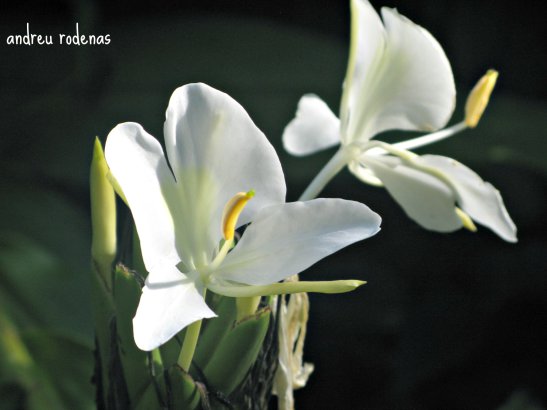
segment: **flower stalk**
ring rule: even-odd
[[[192,361],[199,337],[200,332],[202,324],[202,320],[198,320],[187,327],[186,332],[183,343],[177,363],[185,372],[189,372]]]
[[[301,201],[307,201],[316,198],[317,196],[332,179],[347,165],[348,159],[348,152],[342,146],[327,163],[316,176],[301,195],[299,199]]]

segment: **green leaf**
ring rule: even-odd
[[[160,409],[166,408],[165,399],[164,401],[165,391],[165,379],[162,371],[161,373],[152,380],[148,385],[139,399],[135,402],[135,410],[139,410]]]
[[[214,310],[218,317],[206,320],[198,342],[194,356],[193,361],[200,369],[204,369],[207,365],[209,361],[213,356],[216,349],[233,326],[236,320],[237,311],[236,306],[235,299],[228,297],[221,297],[217,305]]]
[[[0,309],[2,320],[0,357],[7,359],[0,364],[0,389],[15,390],[15,396],[27,403],[25,408],[34,409],[53,408],[57,409],[92,408],[94,401],[93,385],[89,382],[93,371],[92,320],[87,275],[89,271],[87,262],[79,272],[67,268],[64,263],[37,242],[21,234],[3,232],[0,241]]]
[[[244,319],[234,325],[222,340],[211,359],[203,371],[207,383],[210,387],[215,389],[228,396],[244,379],[250,368],[256,359],[261,347],[268,329],[271,312],[270,308],[267,307],[260,310],[254,315]]]

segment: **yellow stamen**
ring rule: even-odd
[[[477,230],[476,226],[475,225],[469,215],[462,210],[456,206],[455,211],[455,212],[462,222],[464,228],[465,228],[472,232],[476,232]]]
[[[472,128],[476,127],[489,101],[490,96],[496,83],[498,76],[498,71],[490,69],[477,83],[468,96],[465,107],[465,122],[468,127]]]
[[[251,190],[247,192],[240,192],[238,193],[228,201],[224,208],[222,222],[222,227],[224,238],[227,240],[231,240],[234,238],[235,230],[238,219],[246,204],[255,194],[255,190]]]

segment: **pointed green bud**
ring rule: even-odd
[[[94,265],[101,276],[107,288],[111,290],[112,284],[112,279],[111,266],[115,258],[117,245],[116,230],[116,212],[115,193],[107,177],[109,170],[104,155],[102,145],[97,137],[94,144],[93,157],[91,164],[90,179],[91,215],[92,223],[92,242],[91,251]]]
[[[116,230],[116,208],[114,191],[107,177],[109,172],[100,140],[96,138],[94,144],[93,154],[90,171],[90,189],[92,232],[92,241],[91,250],[93,266],[93,273],[91,277],[91,290],[93,306],[96,346],[96,358],[100,363],[100,372],[95,374],[99,384],[103,387],[103,393],[101,397],[97,397],[99,408],[109,401],[109,386],[114,386],[116,382],[116,377],[110,373],[111,364],[114,363],[116,345],[113,348],[112,341],[117,336],[112,334],[112,320],[115,315],[115,310],[112,291],[113,285],[113,277],[112,264],[115,258],[117,245]]]

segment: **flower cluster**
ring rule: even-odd
[[[286,128],[283,137],[285,148],[294,155],[305,155],[339,144],[341,148],[301,198],[313,197],[318,194],[326,183],[345,165],[358,178],[368,184],[385,187],[410,217],[426,229],[448,232],[464,227],[475,231],[472,219],[490,228],[506,241],[516,242],[516,229],[504,206],[499,192],[464,165],[448,157],[429,155],[418,156],[408,150],[446,138],[468,127],[476,126],[485,108],[497,77],[497,72],[490,70],[479,82],[468,98],[465,120],[441,131],[395,144],[390,144],[371,139],[386,130],[435,131],[446,125],[454,110],[456,93],[452,71],[443,49],[430,33],[392,9],[382,8],[383,22],[366,0],[352,0],[352,25],[350,54],[340,107],[339,119],[317,95],[306,95],[299,102],[296,116]]]
[[[241,383],[256,358],[268,327],[270,310],[276,305],[279,345],[279,366],[274,387],[281,408],[293,409],[292,389],[303,386],[314,367],[301,364],[308,305],[305,292],[339,293],[354,290],[365,282],[357,280],[298,281],[298,275],[321,259],[349,245],[377,234],[382,219],[364,204],[344,199],[315,199],[326,184],[345,166],[358,178],[368,184],[385,188],[410,218],[427,229],[448,233],[463,227],[476,231],[473,220],[489,228],[506,241],[516,242],[516,229],[497,190],[467,167],[451,158],[435,155],[419,155],[409,151],[477,126],[498,77],[492,69],[482,78],[467,99],[464,120],[445,128],[454,110],[456,93],[452,71],[444,51],[431,34],[393,9],[383,8],[381,18],[366,0],[351,0],[351,42],[349,60],[337,117],[317,95],[307,94],[299,102],[295,118],[286,126],[283,136],[284,147],[294,155],[306,155],[340,144],[339,149],[296,202],[285,203],[286,188],[282,167],[273,147],[242,107],[227,94],[201,83],[185,85],[174,91],[168,106],[164,128],[165,154],[161,144],[137,123],[121,123],[108,134],[103,158],[100,143],[96,149],[92,184],[94,219],[94,260],[100,264],[107,289],[113,285],[105,272],[115,253],[115,230],[108,231],[115,222],[112,189],[116,191],[131,210],[147,275],[132,324],[134,340],[140,350],[155,352],[183,331],[184,337],[176,363],[183,373],[177,380],[187,383],[193,364],[199,366],[199,377],[228,395]],[[388,130],[422,131],[430,134],[393,144],[380,141],[377,136]],[[265,295],[269,311],[259,310],[259,303]],[[160,391],[155,378],[148,391]],[[299,293],[289,299],[273,296]],[[206,328],[201,327],[203,319],[211,319]],[[192,392],[198,389],[191,379]],[[185,396],[191,403],[193,393]]]

